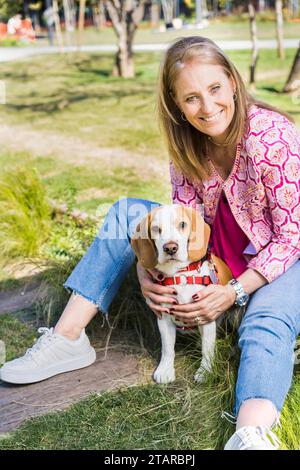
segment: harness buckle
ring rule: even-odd
[[[180,283],[185,286],[186,284],[187,286],[187,277],[183,275],[178,276],[180,277]]]

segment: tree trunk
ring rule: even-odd
[[[300,42],[299,45],[289,76],[287,81],[284,87],[283,91],[287,93],[300,89]]]
[[[278,56],[281,60],[285,58],[285,54],[283,42],[283,25],[282,4],[282,0],[276,0],[276,8],[277,28],[277,32],[278,52]]]
[[[65,21],[66,42],[68,46],[72,46],[72,35],[75,29],[76,22],[75,15],[75,8],[74,1],[72,0],[63,0],[64,15]]]
[[[297,0],[288,0],[287,5],[287,6],[289,13],[289,17],[297,17],[299,12],[299,1]]]
[[[78,33],[78,48],[80,48],[82,44],[83,32],[84,28],[85,10],[86,0],[80,0],[79,11]]]
[[[97,31],[98,31],[102,30],[105,26],[106,22],[105,12],[105,8],[103,0],[98,0],[98,2],[97,3],[92,5],[93,23]]]
[[[133,38],[139,23],[143,17],[146,0],[142,0],[138,3],[134,1],[128,0],[125,2],[117,0],[105,0],[105,4],[114,29],[118,38],[118,51],[116,55],[115,64],[113,71],[113,75],[128,78],[134,77],[133,46]]]
[[[163,12],[165,23],[167,28],[173,26],[172,22],[173,18],[173,0],[161,0],[161,1]]]
[[[202,0],[196,0],[195,4],[196,8],[196,25],[201,25],[203,16],[202,5]]]
[[[208,12],[207,0],[202,0],[202,14],[203,16],[207,16]]]
[[[126,78],[133,78],[135,74],[133,58],[132,45],[130,44],[130,40],[127,33],[120,35],[118,43],[118,51],[116,55],[115,61],[115,65],[113,71],[113,75],[116,76]]]
[[[100,24],[100,29],[103,29],[106,25],[106,15],[104,2],[103,0],[99,0],[98,3],[99,12]]]
[[[250,85],[254,85],[255,83],[255,70],[258,59],[258,48],[257,33],[256,20],[255,9],[253,3],[250,1],[248,5],[250,24],[250,29],[252,44],[252,62],[250,66]]]
[[[157,0],[152,0],[151,5],[151,27],[153,28],[157,28],[159,24],[160,14],[160,2]]]
[[[218,0],[213,0],[213,10],[214,16],[217,16],[218,14],[218,4],[219,4]]]
[[[58,8],[57,0],[53,0],[53,8],[54,16],[55,28],[58,45],[62,53],[64,49],[63,44],[62,32],[61,31],[60,20],[58,12],[59,11]]]
[[[98,32],[100,29],[100,14],[98,6],[93,4],[92,7],[92,8],[93,25]]]

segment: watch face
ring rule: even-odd
[[[237,299],[237,303],[239,306],[243,306],[247,304],[249,298],[250,297],[246,294],[242,296]]]

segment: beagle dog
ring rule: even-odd
[[[231,271],[221,259],[208,252],[208,247],[210,235],[210,228],[198,211],[190,207],[177,204],[159,206],[146,215],[137,226],[131,240],[131,245],[140,264],[147,269],[155,268],[165,274],[165,279],[159,283],[165,285],[172,285],[177,292],[176,298],[180,304],[190,303],[194,294],[208,285],[214,283],[226,284],[232,277]],[[213,361],[216,337],[216,321],[201,326],[200,322],[194,327],[187,326],[183,323],[175,320],[174,316],[164,313],[157,323],[161,335],[162,347],[160,362],[153,375],[154,380],[158,383],[168,383],[175,380],[175,371],[174,366],[176,331],[186,331],[192,328],[200,331],[202,342],[202,358],[200,366],[194,377],[197,382],[203,381],[205,371],[211,371],[211,365]],[[171,307],[167,303],[161,306]],[[146,298],[147,303],[151,302]]]

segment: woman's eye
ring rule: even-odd
[[[213,93],[217,92],[220,88],[220,86],[215,86],[217,87],[213,87],[212,90]]]
[[[197,97],[195,96],[191,96],[193,97],[188,97],[186,101],[189,103],[190,102],[196,101]]]
[[[186,228],[187,224],[186,222],[182,221],[181,223],[180,221],[179,228],[182,229]]]

